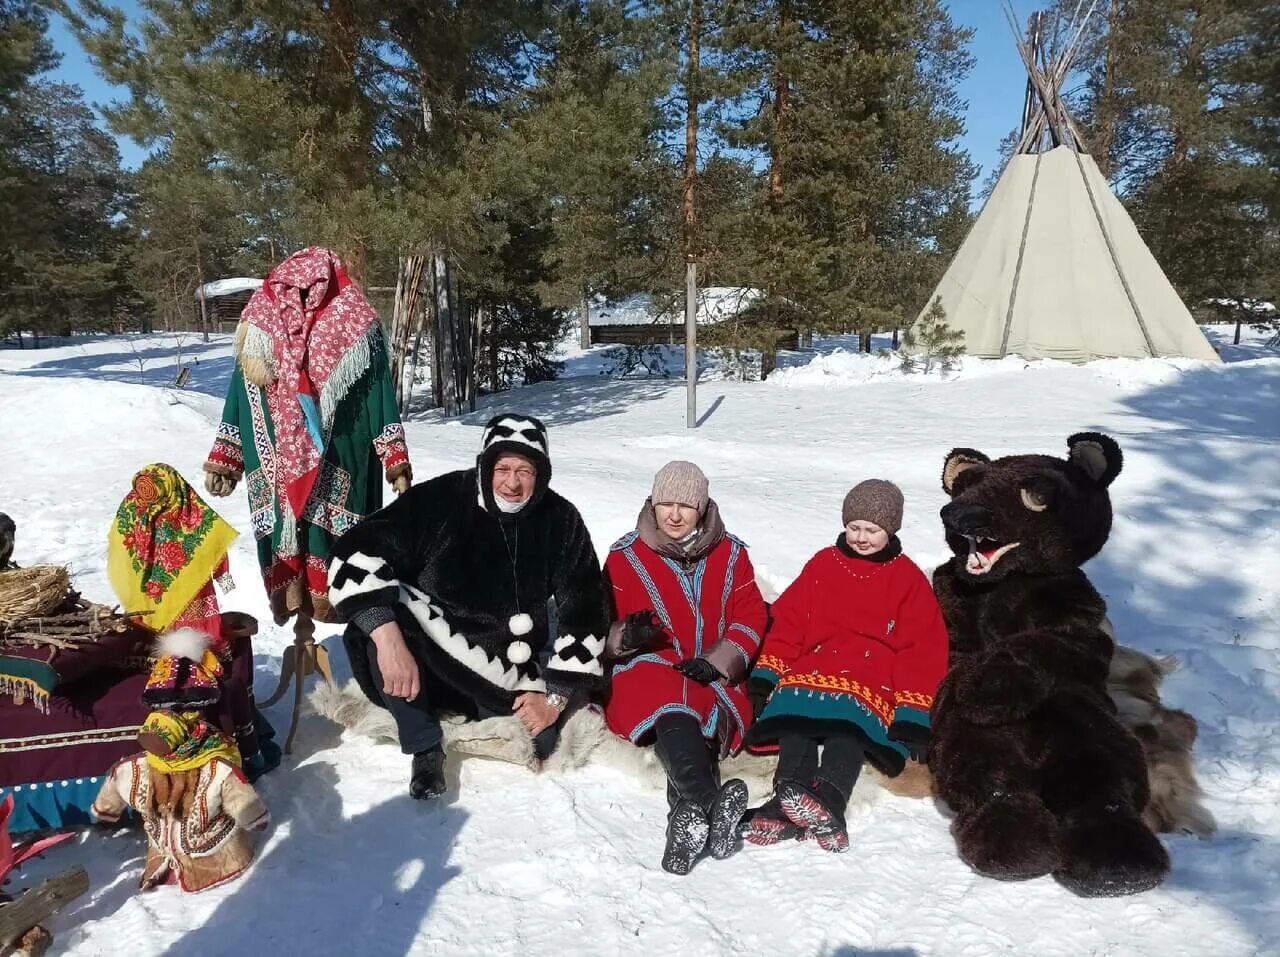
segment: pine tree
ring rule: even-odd
[[[665,217],[651,215],[652,199],[670,180],[671,168],[660,143],[666,124],[656,102],[672,82],[676,60],[657,40],[650,22],[639,16],[629,16],[624,1],[569,2],[563,5],[549,31],[546,56],[511,144],[517,153],[512,162],[531,173],[530,191],[549,200],[545,208],[551,231],[538,292],[547,304],[578,311],[580,343],[587,346],[590,303],[595,296],[618,297],[642,288],[655,269],[653,254]]]
[[[0,333],[33,331],[37,336],[106,327],[114,316],[134,307],[128,274],[128,229],[121,219],[128,201],[126,178],[121,172],[115,141],[99,130],[77,87],[45,81],[40,75],[57,63],[47,36],[47,18],[37,5],[0,0],[0,187],[0,212],[6,225],[0,236]]]
[[[946,321],[946,315],[940,299],[935,297],[927,310],[907,327],[903,335],[903,351],[900,359],[902,371],[913,371],[918,368],[927,375],[935,368],[944,373],[952,371],[965,351],[963,330],[952,330]]]
[[[768,165],[748,232],[756,241],[749,271],[768,293],[771,323],[811,330],[865,332],[903,325],[927,293],[964,224],[972,165],[952,143],[962,129],[954,81],[969,67],[964,35],[934,0],[903,0],[895,3],[782,1],[742,5],[739,26],[733,31],[735,75],[744,81],[746,112],[730,142],[767,155]]]
[[[1270,283],[1264,278],[1275,256],[1277,224],[1275,197],[1276,169],[1263,163],[1265,136],[1254,136],[1274,122],[1261,92],[1280,64],[1264,39],[1276,20],[1272,0],[1107,0],[1090,28],[1078,67],[1086,79],[1077,106],[1089,148],[1115,183],[1150,248],[1184,299],[1197,313],[1210,300],[1236,300],[1264,296]]]

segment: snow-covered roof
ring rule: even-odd
[[[1276,306],[1270,302],[1246,298],[1241,300],[1216,298],[1206,300],[1206,304],[1222,306],[1232,308],[1241,308],[1246,311],[1262,314],[1268,314],[1276,311]]]
[[[684,321],[683,300],[672,310],[660,313],[649,294],[635,294],[613,302],[598,300],[591,305],[590,326],[619,325],[680,324]],[[734,317],[763,296],[762,290],[751,287],[732,287],[710,286],[698,290],[697,323],[702,324],[714,324]]]
[[[203,297],[207,299],[239,292],[257,290],[262,284],[263,280],[258,278],[242,277],[226,278],[206,283],[195,291],[194,298],[200,300],[203,291]]]

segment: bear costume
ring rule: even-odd
[[[953,557],[934,572],[934,587],[950,633],[950,666],[931,709],[932,735],[928,759],[937,793],[956,814],[952,827],[962,859],[980,873],[1000,879],[1022,879],[1051,874],[1071,891],[1084,896],[1116,896],[1150,889],[1161,882],[1169,870],[1168,853],[1141,816],[1150,796],[1147,769],[1141,742],[1121,724],[1106,685],[1114,647],[1105,622],[1106,606],[1079,566],[1097,554],[1109,535],[1112,517],[1108,488],[1120,471],[1123,457],[1113,438],[1083,432],[1068,439],[1069,456],[1015,455],[993,460],[973,449],[953,449],[944,464],[943,486],[952,500],[940,511]]]

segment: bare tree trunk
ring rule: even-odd
[[[702,0],[691,0],[688,39],[688,68],[686,80],[686,135],[682,197],[683,250],[686,267],[686,334],[687,428],[696,428],[696,381],[697,377],[696,322],[697,270],[696,230],[697,224],[695,194],[697,183],[697,155],[700,94],[700,45],[702,25]]]
[[[458,345],[455,338],[455,311],[451,293],[448,263],[443,252],[435,252],[432,257],[435,286],[437,328],[438,334],[441,406],[448,415],[460,415],[461,405],[458,393]]]
[[[871,353],[872,349],[872,333],[864,332],[859,334],[860,344],[860,351],[864,353]]]
[[[770,165],[768,185],[768,207],[772,217],[781,215],[784,192],[784,152],[790,114],[789,79],[782,67],[780,54],[775,54],[773,85],[774,134],[770,146]],[[776,332],[779,324],[779,307],[776,280],[779,270],[774,268],[766,294],[766,323],[769,329]],[[780,42],[790,22],[790,5],[788,0],[778,0],[778,33]],[[762,379],[776,367],[776,345],[765,345],[762,351]]]
[[[422,356],[422,349],[427,349],[426,365],[429,369],[433,368],[433,355],[431,331],[434,327],[434,296],[424,303],[420,300],[420,305],[415,314],[416,316],[413,348],[406,393],[405,410],[409,406],[412,396],[413,384],[416,378],[416,371]],[[435,383],[433,379],[432,388],[432,399],[435,404]],[[422,274],[420,269],[419,289],[421,289]]]
[[[402,413],[406,409],[412,393],[413,383],[413,371],[406,382],[404,372],[410,341],[417,328],[419,344],[421,340],[421,323],[419,319],[422,302],[422,282],[426,258],[418,253],[400,257],[393,313],[392,332],[392,375],[396,390],[397,403]],[[412,365],[417,363],[416,354]]]
[[[773,105],[774,121],[774,135],[770,145],[770,163],[768,197],[771,212],[776,213],[780,212],[783,195],[784,149],[789,129],[790,107],[789,80],[782,67],[780,54],[774,57],[774,101]],[[788,0],[778,0],[778,33],[781,38],[790,24],[790,5]]]
[[[467,393],[469,410],[475,412],[478,388],[478,357],[481,346],[480,338],[481,334],[482,310],[478,305],[469,304],[468,309],[469,326],[468,331]]]
[[[591,345],[590,320],[590,307],[589,290],[584,287],[581,300],[579,322],[580,348],[584,350],[590,349]]]
[[[1105,42],[1102,87],[1098,95],[1098,115],[1096,160],[1104,177],[1110,178],[1113,165],[1112,151],[1114,143],[1117,118],[1116,113],[1115,64],[1120,0],[1111,0],[1106,20],[1107,36]]]
[[[497,328],[496,315],[492,315],[490,323],[490,334],[489,339],[491,390],[494,394],[501,391],[500,345]]]
[[[199,240],[197,239],[193,242],[196,259],[197,281],[202,337],[204,342],[209,342],[209,331],[207,307],[204,291],[205,277],[202,254]]]

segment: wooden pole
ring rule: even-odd
[[[697,331],[696,324],[697,302],[697,266],[695,260],[689,259],[686,265],[686,289],[685,332],[687,395],[687,428],[694,429],[697,424],[696,382],[697,378]]]
[[[47,880],[37,887],[0,909],[0,952],[4,952],[31,929],[63,908],[72,900],[89,891],[89,879],[84,866],[76,866]]]
[[[688,36],[688,63],[686,85],[686,135],[682,192],[682,236],[686,267],[686,334],[687,428],[696,428],[696,388],[697,370],[696,337],[697,286],[696,233],[697,224],[695,195],[697,180],[698,111],[700,103],[700,45],[702,25],[702,0],[691,0]]]

